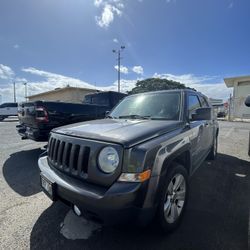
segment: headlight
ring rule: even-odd
[[[106,173],[111,173],[115,171],[119,164],[119,156],[117,150],[114,148],[109,146],[104,148],[103,148],[99,154],[98,160],[98,164],[101,170]]]

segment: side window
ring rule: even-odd
[[[198,96],[194,95],[189,95],[188,98],[188,105],[189,117],[190,121],[192,118],[192,114],[194,114],[196,110],[197,109],[201,107],[200,100],[199,102]]]
[[[17,107],[17,103],[11,103],[10,102],[9,107]]]
[[[200,96],[200,100],[202,108],[203,107],[209,107],[209,106],[206,100],[203,96]]]
[[[8,105],[9,104],[5,103],[1,105],[1,108],[6,108]]]

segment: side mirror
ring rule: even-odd
[[[245,105],[248,107],[250,107],[250,95],[248,95],[245,101]]]
[[[211,120],[212,116],[212,108],[208,107],[204,108],[199,108],[197,109],[195,114],[192,114],[192,121],[208,120]]]

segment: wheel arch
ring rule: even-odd
[[[191,157],[190,144],[187,144],[175,152],[170,156],[165,158],[161,167],[161,169],[159,175],[154,177],[151,184],[152,190],[150,187],[150,191],[147,196],[148,196],[145,201],[144,205],[148,206],[150,202],[151,204],[152,205],[158,205],[159,197],[160,197],[162,188],[167,175],[173,164],[174,163],[180,164],[184,166],[187,171],[188,175],[189,176],[190,176],[192,169],[192,162]],[[151,196],[151,198],[148,197]]]

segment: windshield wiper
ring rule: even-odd
[[[104,118],[115,119],[116,119],[118,118],[110,115],[108,115]]]
[[[125,118],[132,119],[150,119],[151,116],[144,116],[133,114],[134,115],[129,115],[119,116],[119,119],[127,119]]]

